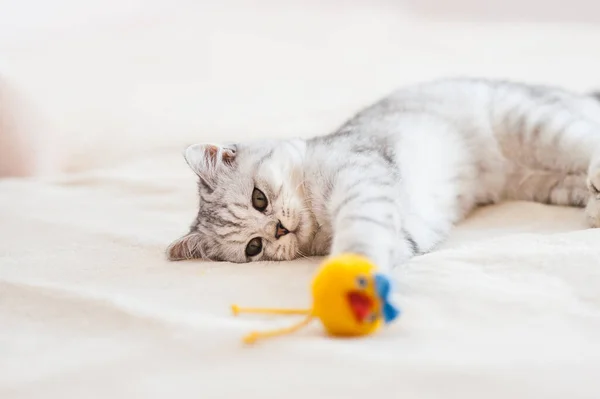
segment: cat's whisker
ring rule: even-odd
[[[298,187],[306,185],[305,184],[306,180],[302,180],[297,186],[296,184],[295,191],[299,188]]]
[[[297,251],[296,249],[296,255],[300,255],[299,256],[305,259],[309,259],[309,257],[307,256],[298,249]]]

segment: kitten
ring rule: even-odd
[[[429,251],[446,238],[453,225],[462,219],[476,206],[507,200],[525,200],[558,205],[585,206],[590,225],[597,227],[600,221],[600,100],[590,95],[579,95],[558,89],[495,81],[452,79],[411,86],[396,92],[360,112],[332,134],[305,140],[262,141],[234,144],[196,144],[185,150],[185,159],[199,177],[200,210],[188,234],[171,244],[167,251],[170,260],[200,258],[220,261],[243,262],[263,260],[287,260],[302,256],[334,254],[349,252],[365,255],[385,271],[415,255]]]

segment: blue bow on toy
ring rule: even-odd
[[[389,298],[391,291],[391,284],[388,278],[381,274],[375,274],[375,285],[376,291],[379,297],[382,302],[382,312],[385,323],[389,323],[398,317],[400,313],[399,309],[394,306],[389,300]]]

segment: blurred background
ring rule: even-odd
[[[110,167],[165,151],[179,151],[192,142],[242,139],[246,137],[310,136],[330,132],[353,112],[402,85],[449,76],[491,77],[554,85],[584,91],[600,88],[600,3],[596,0],[315,0],[223,0],[219,1],[183,0],[0,0],[0,176],[40,176]]]

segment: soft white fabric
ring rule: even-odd
[[[295,335],[244,348],[239,338],[252,329],[285,325],[293,319],[262,317],[233,318],[228,312],[230,303],[260,306],[307,306],[308,285],[318,260],[240,265],[196,262],[167,263],[162,253],[169,242],[185,231],[197,207],[194,178],[179,153],[187,143],[218,138],[306,135],[328,132],[361,105],[403,83],[453,74],[503,77],[560,85],[583,90],[600,87],[600,27],[521,24],[488,25],[424,20],[390,7],[350,1],[343,10],[332,2],[308,2],[304,5],[259,4],[194,5],[186,1],[119,2],[84,6],[62,0],[45,10],[66,15],[44,31],[31,31],[14,20],[15,10],[0,16],[0,74],[25,99],[39,136],[52,139],[35,151],[55,151],[64,175],[0,181],[0,398],[154,398],[176,395],[183,398],[318,398],[323,397],[478,398],[600,398],[600,231],[587,229],[581,210],[514,203],[479,210],[456,230],[449,241],[434,253],[417,258],[395,272],[403,315],[396,324],[375,336],[358,340],[325,339],[317,323]],[[44,8],[28,25],[44,26]],[[32,0],[21,2],[24,16]]]

